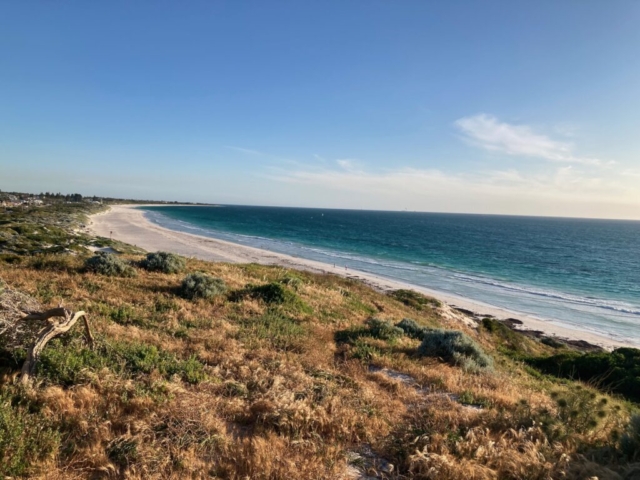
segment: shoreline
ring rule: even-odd
[[[594,332],[574,329],[552,322],[469,299],[449,294],[412,284],[357,270],[352,270],[313,260],[310,260],[248,246],[237,244],[224,240],[171,230],[152,223],[144,215],[144,211],[137,209],[146,205],[112,205],[107,211],[92,215],[87,229],[94,235],[118,240],[141,248],[148,251],[168,251],[185,256],[209,261],[233,263],[256,263],[309,271],[316,273],[333,274],[361,281],[374,289],[384,292],[399,289],[411,289],[438,299],[448,306],[446,310],[447,316],[471,325],[483,317],[492,317],[507,322],[512,328],[537,336],[541,335],[568,341],[575,345],[588,348],[589,344],[610,350],[617,347],[634,347],[633,343],[620,341]]]

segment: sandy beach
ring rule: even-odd
[[[202,236],[170,230],[159,226],[146,219],[142,210],[137,209],[140,205],[112,205],[109,210],[92,216],[88,228],[91,233],[95,235],[114,239],[137,246],[151,252],[156,251],[167,251],[190,257],[217,262],[242,263],[255,263],[280,266],[319,273],[329,273],[359,280],[378,290],[385,291],[407,288],[435,297],[451,307],[446,309],[450,315],[455,316],[460,320],[470,322],[472,318],[458,312],[455,308],[477,313],[477,316],[491,316],[501,319],[516,319],[522,322],[519,329],[541,331],[548,335],[575,341],[583,341],[609,349],[621,346],[634,346],[631,342],[627,343],[589,332],[566,327],[549,320],[541,319],[478,302],[372,274],[314,261]]]

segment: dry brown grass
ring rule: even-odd
[[[296,272],[303,282],[294,291],[301,304],[271,305],[249,297],[235,303],[224,296],[208,301],[188,301],[175,293],[183,275],[141,271],[133,278],[110,278],[80,271],[81,259],[68,258],[65,269],[41,271],[28,262],[15,265],[0,264],[0,275],[9,285],[31,295],[46,306],[61,303],[88,311],[99,342],[129,345],[151,345],[182,362],[190,359],[202,366],[205,378],[189,383],[179,376],[154,369],[144,372],[111,365],[84,368],[73,385],[58,383],[55,372],[41,375],[37,389],[21,394],[8,381],[1,388],[28,401],[59,431],[60,443],[54,455],[29,465],[28,473],[35,478],[223,478],[227,479],[346,478],[348,454],[370,445],[376,455],[394,464],[393,472],[377,472],[381,478],[467,479],[584,478],[585,472],[599,471],[600,478],[615,478],[615,472],[576,454],[609,444],[611,431],[623,424],[626,407],[609,398],[609,420],[586,432],[554,432],[541,423],[543,408],[550,419],[558,414],[550,390],[564,391],[572,388],[569,382],[555,384],[529,375],[519,363],[499,354],[489,336],[439,316],[437,309],[417,311],[351,280]],[[336,332],[360,326],[372,315],[395,323],[408,316],[423,325],[463,329],[498,360],[495,373],[471,374],[435,359],[415,356],[418,341],[404,337],[391,342],[363,336],[357,343],[336,343]],[[277,281],[289,272],[277,267],[227,265],[188,260],[187,272],[201,271],[223,279],[230,290]],[[369,368],[373,366],[410,376],[411,382]],[[472,398],[482,409],[461,405],[457,398]]]

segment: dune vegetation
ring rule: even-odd
[[[514,331],[492,319],[472,327],[446,305],[411,292],[384,294],[351,279],[289,270],[274,266],[221,264],[180,258],[179,268],[145,267],[144,256],[110,243],[120,261],[136,273],[119,276],[85,266],[94,253],[78,248],[75,252],[15,254],[0,261],[0,478],[119,478],[322,479],[375,478],[458,479],[637,478],[640,444],[638,404],[601,384],[582,381],[539,367],[532,359],[548,359],[567,351],[574,358],[584,355],[559,341],[556,347]],[[17,381],[28,343],[11,334],[10,313],[62,305],[87,312],[96,342],[91,348],[79,327],[49,342],[38,361],[34,382],[26,386]],[[36,333],[25,328],[23,338]],[[88,239],[87,244],[107,239]]]

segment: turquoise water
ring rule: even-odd
[[[145,207],[147,218],[167,228],[208,236],[377,274],[561,323],[569,327],[591,331],[640,345],[640,222],[584,219],[368,211],[235,206],[203,207],[164,206]]]

